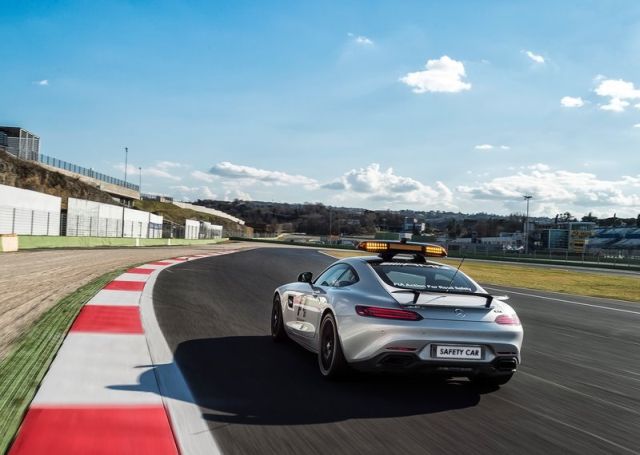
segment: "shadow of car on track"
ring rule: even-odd
[[[250,425],[300,425],[333,422],[357,418],[386,418],[428,414],[476,406],[480,400],[481,393],[469,384],[439,381],[422,375],[374,375],[356,374],[340,382],[330,382],[321,377],[317,365],[316,356],[291,343],[274,344],[269,336],[234,336],[230,337],[190,340],[177,345],[174,357],[192,392],[196,403],[202,408],[204,418],[209,421]],[[109,388],[155,392],[155,374],[163,375],[163,369],[175,368],[175,365],[160,365],[141,374],[138,385],[122,385]]]

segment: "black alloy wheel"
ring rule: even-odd
[[[320,370],[322,375],[327,378],[332,379],[338,378],[342,376],[347,372],[348,366],[343,354],[338,334],[336,321],[334,317],[331,313],[327,313],[322,320],[320,330],[320,344],[318,354],[318,361]]]
[[[277,293],[274,298],[271,316],[271,331],[272,339],[277,342],[286,339],[287,337],[284,327],[282,310],[280,297]]]

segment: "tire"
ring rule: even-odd
[[[348,371],[348,365],[344,357],[338,333],[337,326],[334,316],[328,312],[323,318],[320,325],[320,344],[318,352],[318,362],[320,371],[323,376],[328,379],[337,379],[346,375]]]
[[[483,387],[498,387],[504,385],[509,382],[513,375],[513,373],[507,373],[505,374],[481,375],[472,378],[472,382],[477,385]]]
[[[271,334],[273,341],[278,342],[288,339],[286,332],[284,328],[282,309],[281,302],[279,294],[276,294],[274,298],[273,303],[271,315]]]

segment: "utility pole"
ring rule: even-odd
[[[526,212],[525,225],[523,230],[524,232],[525,250],[525,254],[528,254],[528,245],[529,241],[528,230],[529,207],[529,203],[530,199],[534,196],[528,195],[524,195],[523,197],[526,202]]]
[[[328,240],[330,245],[332,242],[331,238],[332,234],[332,211],[330,206],[329,209],[329,236]]]
[[[127,185],[127,178],[128,156],[128,149],[129,148],[125,147],[125,163],[124,174],[124,178],[125,188]],[[123,203],[122,212],[122,223],[121,236],[124,237],[125,225],[125,207],[126,203],[127,202]]]
[[[129,148],[125,147],[125,162],[124,175],[124,179],[125,185],[126,187],[127,180],[127,176],[128,158],[128,149]]]

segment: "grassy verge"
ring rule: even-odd
[[[554,268],[530,267],[512,264],[496,264],[472,262],[466,262],[461,269],[480,283],[532,289],[595,297],[610,298],[631,301],[640,301],[640,279],[635,277],[623,276],[593,272],[579,272]],[[364,253],[344,251],[327,251],[323,252],[335,257],[341,258],[359,255]],[[456,267],[460,260],[447,259],[441,260],[436,260]]]
[[[41,316],[30,329],[17,340],[10,354],[0,362],[0,453],[4,453],[8,448],[23,418],[25,412],[43,378],[81,307],[109,282],[125,271],[127,267],[106,274],[94,280],[61,300]]]

